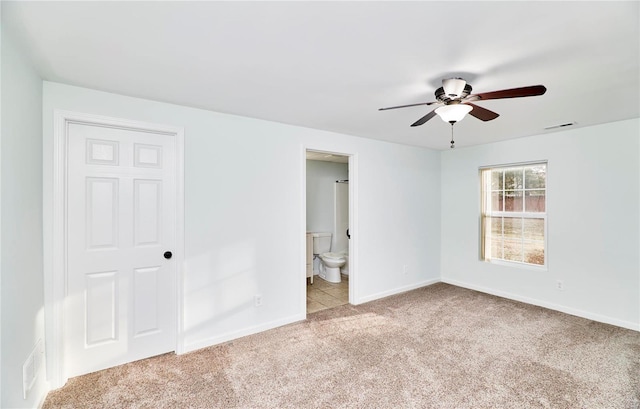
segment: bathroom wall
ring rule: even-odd
[[[334,228],[334,215],[335,211],[334,194],[334,189],[335,181],[348,179],[348,164],[313,160],[307,160],[306,189],[307,227],[307,231],[312,232],[332,232]]]
[[[334,183],[334,218],[335,220],[333,229],[334,233],[332,240],[332,250],[338,252],[348,250],[350,240],[347,235],[349,227],[349,190],[350,188],[349,183],[340,182],[342,183]]]

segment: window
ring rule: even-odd
[[[501,260],[539,266],[546,266],[545,244],[546,232],[546,163],[533,163],[522,165],[485,168],[481,169],[482,208],[481,213],[481,258],[486,261]]]

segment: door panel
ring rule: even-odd
[[[159,245],[161,241],[160,234],[162,230],[162,217],[162,180],[139,180],[134,180],[134,205],[135,211],[134,215],[135,223],[134,237],[136,246],[140,246]]]
[[[118,228],[118,201],[119,183],[118,179],[112,178],[96,178],[88,177],[86,180],[86,241],[88,250],[111,248],[117,248]]]
[[[117,315],[118,297],[118,293],[117,272],[94,273],[86,274],[85,323],[85,345],[92,346],[102,343],[117,341],[118,313]]]
[[[156,267],[138,268],[134,270],[134,326],[134,336],[140,336],[154,332],[160,331],[159,325],[160,321],[158,314],[161,309],[159,307],[159,290],[160,266],[154,266]]]
[[[175,350],[175,261],[164,259],[163,253],[174,249],[176,223],[175,136],[93,125],[70,123],[68,130],[67,245],[67,264],[65,308],[65,366],[68,376],[75,376]]]

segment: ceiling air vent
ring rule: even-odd
[[[546,130],[550,130],[557,129],[565,127],[572,126],[576,124],[576,122],[571,122],[567,123],[551,126],[543,128]]]

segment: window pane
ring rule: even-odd
[[[532,264],[540,265],[544,265],[544,243],[539,241],[535,241],[531,242],[525,241],[524,244],[524,262]]]
[[[536,166],[525,167],[525,189],[546,188],[546,165],[536,165]]]
[[[492,218],[491,219],[491,232],[492,240],[495,239],[500,239],[502,235],[502,218],[498,217],[494,217]]]
[[[504,211],[510,211],[523,212],[523,191],[509,191],[505,192],[504,205],[505,206]]]
[[[504,217],[504,238],[509,239],[520,240],[522,237],[522,218],[518,218]]]
[[[544,241],[544,219],[524,219],[524,238],[529,240]]]
[[[522,240],[510,240],[504,239],[504,255],[503,259],[513,261],[522,261]]]
[[[499,236],[495,238],[492,238],[491,243],[491,258],[501,259],[503,258],[502,251],[502,245],[503,241],[499,239]]]
[[[503,211],[503,192],[499,191],[501,192],[492,192],[491,195],[491,211]]]
[[[545,190],[532,190],[525,192],[525,211],[530,212],[545,212],[545,197],[546,193]]]
[[[523,175],[522,168],[518,168],[514,169],[509,169],[505,170],[505,176],[504,174],[505,182],[505,189],[508,190],[519,189],[523,189]]]
[[[503,189],[503,171],[501,170],[492,170],[491,179],[491,190],[499,190]]]

